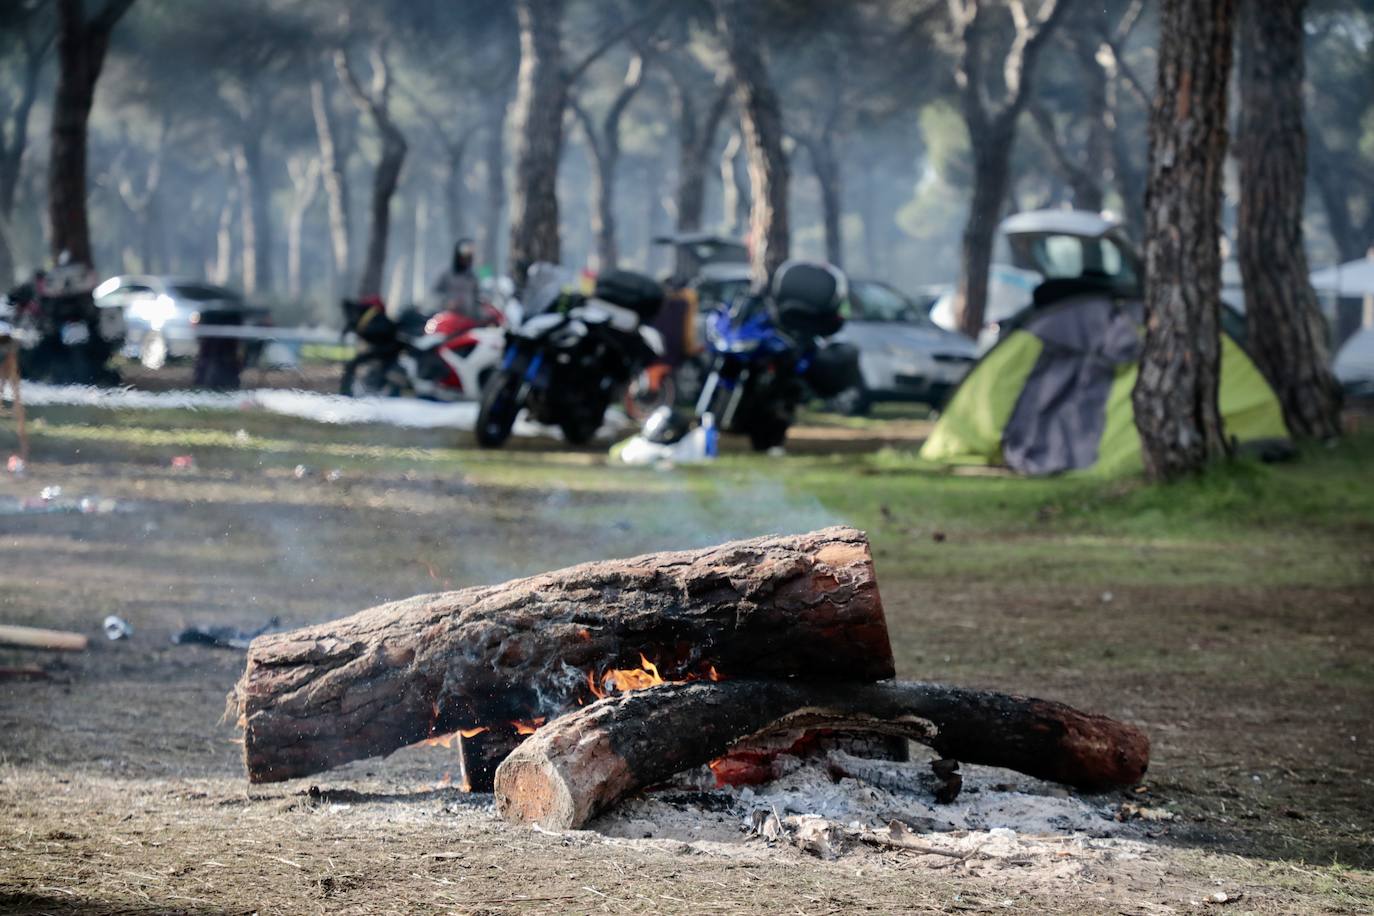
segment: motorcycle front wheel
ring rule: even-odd
[[[584,445],[591,441],[600,427],[604,418],[604,408],[599,414],[589,410],[578,410],[575,414],[559,419],[558,425],[566,442],[573,445]]]
[[[499,371],[491,377],[483,388],[478,417],[474,432],[478,445],[485,448],[494,448],[502,446],[510,436],[516,418],[521,407],[519,396],[523,373],[514,371],[513,367]]]

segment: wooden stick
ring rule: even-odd
[[[495,784],[497,810],[509,820],[556,829],[575,829],[631,792],[721,757],[734,747],[773,732],[825,728],[895,734],[927,744],[944,756],[962,761],[1010,768],[1029,775],[1091,789],[1136,783],[1144,774],[1149,756],[1149,739],[1133,726],[1044,700],[920,683],[833,684],[746,680],[668,685],[609,698],[553,721],[517,748],[497,769]]]
[[[0,645],[37,649],[78,652],[87,650],[89,637],[79,633],[14,625],[0,625]]]
[[[21,379],[18,358],[18,344],[11,344],[9,352],[0,371],[0,380],[8,380],[11,389],[19,448],[18,457],[27,463],[29,453],[26,426],[26,417],[21,394]]]

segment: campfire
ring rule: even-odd
[[[259,637],[249,649],[247,668],[229,701],[244,731],[244,761],[252,782],[282,781],[419,743],[457,748],[464,788],[495,792],[497,809],[511,821],[564,829],[581,825],[620,800],[681,773],[708,765],[721,785],[768,780],[779,755],[842,753],[903,761],[909,739],[928,745],[948,761],[996,766],[1090,790],[1138,782],[1148,762],[1148,740],[1134,727],[1050,701],[896,680],[887,629],[866,537],[852,528],[831,528],[800,536],[759,538],[711,548],[587,564],[499,585],[417,597],[371,609],[329,624]]]

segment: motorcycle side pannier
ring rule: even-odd
[[[601,273],[596,280],[594,296],[610,303],[635,311],[643,322],[653,321],[664,301],[664,291],[660,283],[645,275],[625,270],[614,270]]]
[[[859,350],[854,345],[846,343],[830,343],[817,351],[805,373],[804,378],[807,384],[818,397],[825,398],[834,397],[859,385],[862,379],[859,364]]]

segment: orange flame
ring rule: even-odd
[[[486,727],[480,726],[472,728],[462,729],[451,733],[429,737],[419,742],[417,746],[435,746],[447,748],[456,747],[459,738],[471,738],[488,730]]]
[[[628,692],[669,683],[661,674],[656,664],[649,661],[642,652],[640,656],[641,668],[607,669],[598,677],[594,671],[587,671],[587,682],[589,690],[595,698],[602,699],[614,692]],[[705,677],[711,681],[720,681],[724,678],[712,664],[708,664],[705,675],[689,673],[679,682],[688,682]]]
[[[531,735],[546,722],[546,717],[540,716],[527,721],[515,720],[511,723],[518,735]]]

